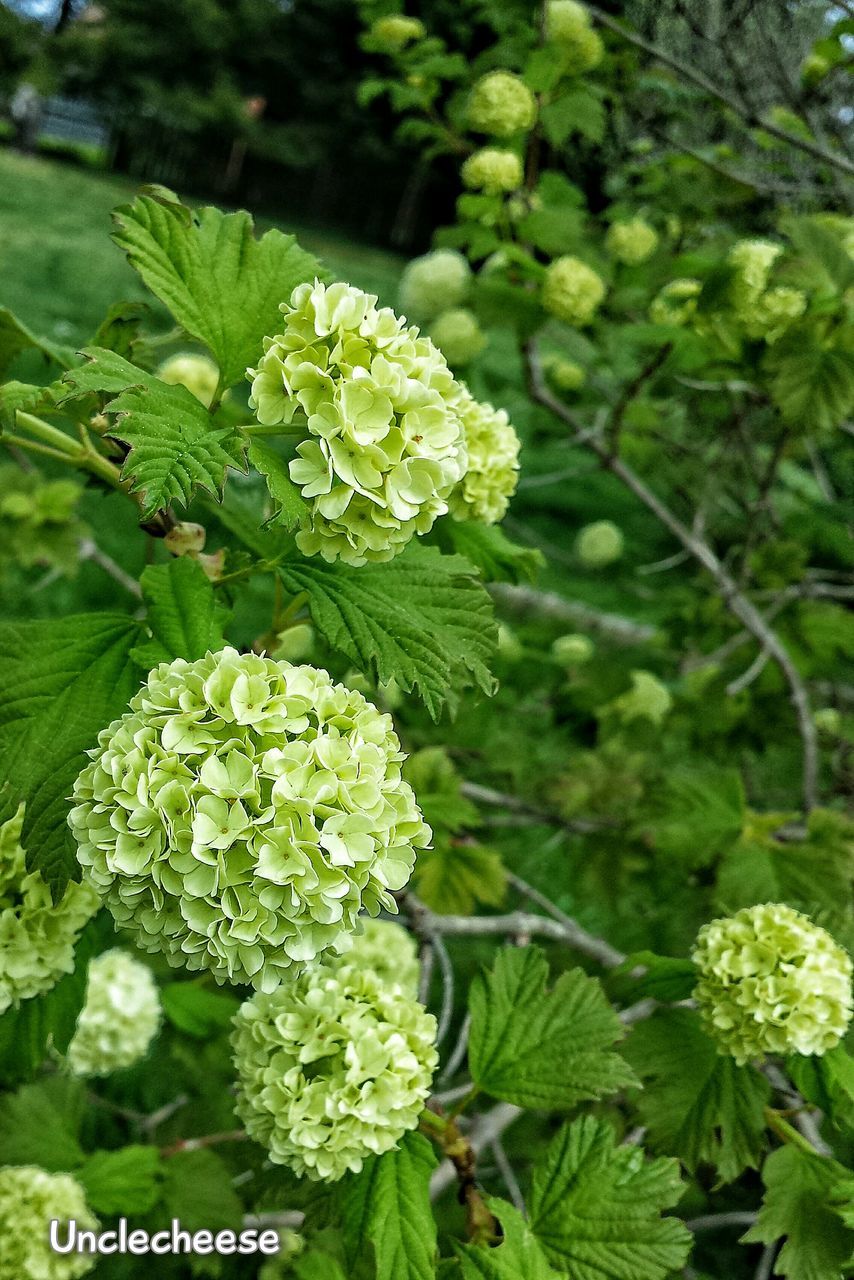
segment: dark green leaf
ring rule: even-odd
[[[267,523],[281,527],[289,531],[301,526],[308,512],[308,507],[299,489],[290,478],[287,462],[270,446],[254,440],[249,447],[249,457],[252,464],[266,479],[269,492],[276,505],[275,513]]]
[[[342,1184],[341,1205],[346,1259],[351,1270],[364,1263],[373,1251],[375,1262],[375,1280],[434,1280],[436,1253],[436,1227],[430,1204],[429,1190],[430,1178],[437,1163],[430,1143],[418,1133],[410,1132],[405,1135],[397,1149],[367,1160],[361,1172],[349,1178]]]
[[[161,999],[165,1015],[176,1028],[196,1038],[206,1039],[228,1028],[239,1004],[237,998],[224,992],[209,991],[193,982],[169,983],[161,989]]]
[[[437,538],[447,549],[463,556],[477,568],[486,582],[533,582],[546,562],[542,553],[534,548],[522,547],[510,541],[499,526],[490,526],[471,521],[444,520],[437,528]]]
[[[157,1146],[132,1145],[115,1151],[95,1151],[75,1174],[85,1191],[88,1205],[96,1214],[129,1216],[148,1213],[159,1200],[161,1161]]]
[[[221,619],[212,584],[197,561],[187,557],[181,557],[160,565],[146,567],[140,581],[147,612],[146,622],[153,638],[134,649],[133,658],[147,670],[162,662],[178,657],[192,661],[222,648],[225,642],[222,632]]]

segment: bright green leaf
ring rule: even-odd
[[[108,1215],[133,1215],[148,1213],[160,1199],[160,1182],[161,1160],[157,1146],[132,1145],[115,1151],[97,1151],[89,1157],[75,1175],[85,1190],[87,1202],[94,1213]]]
[[[503,1236],[500,1244],[495,1248],[454,1244],[463,1280],[560,1280],[559,1275],[549,1264],[542,1249],[522,1215],[511,1205],[497,1198],[487,1197],[485,1203],[501,1224]]]
[[[207,1228],[211,1230],[240,1228],[243,1215],[242,1204],[232,1185],[232,1176],[228,1165],[214,1152],[207,1147],[195,1151],[181,1152],[164,1160],[162,1198],[170,1217],[178,1217],[183,1228],[191,1232]]]
[[[533,582],[546,562],[542,553],[534,548],[518,546],[507,537],[499,526],[488,526],[472,521],[450,521],[442,521],[437,532],[438,540],[450,550],[463,556],[478,569],[486,582]]]
[[[617,1146],[614,1132],[607,1122],[590,1115],[562,1127],[535,1168],[529,1207],[530,1226],[553,1264],[576,1280],[663,1280],[684,1265],[692,1244],[692,1237],[680,1220],[660,1215],[679,1201],[683,1189],[676,1160],[666,1159],[647,1160],[641,1148],[631,1145]]]
[[[430,850],[419,853],[415,871],[415,888],[420,899],[432,910],[441,914],[472,914],[477,904],[495,907],[502,905],[506,891],[506,871],[499,853],[472,840],[456,840],[434,838],[434,847]]]
[[[577,968],[561,974],[551,991],[547,991],[548,963],[540,950],[533,946],[500,950],[491,973],[476,976],[470,990],[469,1003],[472,1018],[468,1059],[474,1082],[494,1096],[527,1108],[567,1109],[586,1099],[602,1098],[635,1081],[631,1069],[612,1049],[624,1032],[619,1021],[604,995],[600,983]]]
[[[67,1121],[61,1102],[70,1103],[70,1098],[60,1099],[51,1096],[48,1088],[42,1082],[23,1086],[16,1093],[5,1095],[0,1106],[0,1150],[4,1164],[35,1165],[51,1171],[69,1171],[82,1163],[85,1157],[73,1129]],[[75,1084],[78,1093],[83,1087]]]
[[[119,207],[113,214],[119,229],[113,236],[151,291],[165,303],[178,323],[210,350],[219,367],[224,388],[243,380],[246,369],[261,357],[263,337],[280,331],[279,305],[288,300],[296,285],[325,275],[314,257],[301,249],[294,238],[273,228],[256,240],[251,216],[245,211],[227,214],[209,206],[195,212],[182,205],[172,193],[160,188],[152,194],[141,195],[130,205]]]
[[[192,981],[166,984],[161,990],[161,999],[165,1015],[176,1028],[196,1038],[206,1039],[229,1027],[239,1003],[235,996],[219,991],[210,991]]]
[[[763,1167],[765,1194],[758,1220],[743,1237],[743,1241],[771,1244],[785,1237],[785,1242],[775,1261],[775,1274],[793,1280],[844,1280],[850,1273],[845,1264],[854,1250],[854,1231],[846,1227],[829,1202],[844,1184],[847,1171],[833,1160],[804,1152],[788,1144],[776,1150],[767,1159]]]
[[[146,621],[153,638],[135,649],[133,655],[136,661],[147,670],[162,662],[178,657],[192,661],[222,648],[225,642],[222,632],[220,614],[211,582],[198,562],[187,557],[180,557],[161,565],[146,567],[140,581],[147,612]]]
[[[434,1280],[436,1252],[436,1224],[431,1210],[429,1192],[430,1177],[437,1163],[430,1143],[420,1134],[411,1131],[405,1135],[397,1149],[367,1160],[361,1172],[342,1183],[341,1203],[346,1257],[351,1270],[373,1252],[375,1260],[375,1280]]]
[[[74,350],[52,342],[35,334],[6,307],[0,305],[0,376],[4,373],[20,353],[27,350],[37,350],[47,359],[65,368],[70,367],[74,359]]]
[[[268,524],[282,527],[287,530],[292,530],[300,526],[304,521],[309,509],[299,489],[290,478],[287,462],[270,446],[259,441],[253,441],[249,447],[249,457],[252,464],[264,477],[267,482],[268,490],[276,505],[276,509]]]

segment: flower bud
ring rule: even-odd
[[[600,520],[584,526],[576,537],[575,550],[584,567],[592,569],[603,568],[620,559],[623,553],[624,542],[622,532],[616,524],[607,520]]]
[[[473,312],[465,308],[455,308],[443,312],[433,320],[430,326],[430,337],[452,367],[456,368],[468,364],[484,349],[487,341]]]
[[[370,35],[377,46],[393,53],[399,52],[414,41],[422,39],[425,34],[424,24],[418,19],[401,14],[394,14],[376,19],[370,29]]]
[[[440,249],[421,256],[409,262],[403,272],[399,293],[400,310],[411,320],[419,324],[428,322],[442,311],[460,305],[465,299],[469,291],[472,275],[471,269],[465,257],[456,250]]]
[[[677,278],[664,286],[650,305],[649,315],[652,322],[656,324],[680,326],[685,325],[697,309],[697,301],[702,289],[701,281],[690,278]]]
[[[558,258],[551,263],[547,270],[542,292],[542,306],[549,312],[571,325],[582,327],[590,323],[605,296],[606,288],[601,276],[575,256],[567,255]]]
[[[592,658],[594,651],[593,643],[588,637],[580,634],[568,634],[559,637],[552,643],[552,654],[556,662],[568,669],[583,665]]]
[[[179,353],[169,358],[160,365],[155,374],[162,381],[171,385],[183,385],[206,407],[210,407],[219,383],[219,370],[213,361],[205,355],[189,353]]]

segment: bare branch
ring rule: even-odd
[[[739,1212],[735,1212],[705,1215],[685,1221],[685,1226],[695,1234],[707,1231],[713,1231],[734,1228],[747,1228],[754,1224],[758,1216],[756,1212]]]
[[[638,645],[648,643],[656,637],[656,628],[618,615],[599,611],[573,601],[568,600],[553,592],[542,592],[530,587],[499,583],[489,585],[490,593],[496,601],[513,612],[527,615],[533,613],[544,619],[597,632],[612,642],[628,645]]]

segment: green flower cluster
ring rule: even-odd
[[[74,1280],[87,1274],[94,1268],[97,1259],[89,1254],[58,1254],[49,1247],[49,1230],[52,1219],[64,1224],[73,1219],[82,1230],[98,1230],[99,1223],[87,1207],[83,1190],[76,1180],[68,1174],[49,1173],[35,1166],[0,1167],[0,1280]]]
[[[759,297],[751,308],[741,315],[747,334],[753,338],[764,338],[767,343],[772,344],[805,312],[807,304],[806,295],[800,290],[785,286],[780,286],[768,290]]]
[[[161,1009],[157,986],[150,969],[121,948],[114,948],[94,958],[89,964],[85,1001],[67,1052],[68,1066],[74,1075],[82,1077],[104,1076],[132,1065],[144,1057],[159,1028]]]
[[[67,575],[73,574],[78,566],[80,542],[86,532],[86,527],[77,516],[76,508],[84,489],[74,481],[66,479],[46,480],[36,471],[25,472],[12,463],[0,467],[0,571],[13,564],[25,569],[38,565],[58,569]]]
[[[713,920],[700,930],[692,957],[700,972],[695,992],[706,1027],[722,1052],[732,1055],[740,1064],[770,1054],[822,1055],[837,1045],[845,1033],[852,1016],[852,964],[848,955],[822,927],[783,903],[766,903],[742,909],[731,917]]]
[[[391,14],[377,19],[370,28],[370,34],[376,46],[397,53],[414,41],[423,38],[425,31],[424,25],[419,19],[400,14]]]
[[[483,191],[486,195],[499,195],[515,191],[522,185],[523,179],[522,161],[514,151],[495,147],[486,147],[475,152],[462,164],[461,175],[464,184],[471,189]]]
[[[609,227],[605,240],[606,247],[610,255],[617,260],[627,265],[639,265],[648,259],[655,251],[660,240],[655,229],[642,218],[637,217],[626,221],[616,222]]]
[[[592,569],[603,568],[620,559],[623,553],[624,541],[622,532],[618,526],[611,521],[603,520],[588,524],[582,528],[576,538],[575,547],[576,553],[584,567]]]
[[[447,496],[465,472],[466,461],[461,424],[452,406],[457,387],[446,360],[433,343],[386,308],[376,309],[376,297],[345,284],[326,285],[317,282],[296,287],[289,304],[283,304],[285,331],[264,341],[265,353],[252,377],[251,403],[261,423],[271,426],[294,422],[305,427],[306,435],[290,465],[290,476],[310,506],[309,525],[296,534],[297,545],[305,555],[319,554],[329,561],[341,559],[354,566],[392,559],[415,534],[425,534],[447,509]]]
[[[550,384],[557,390],[561,392],[572,392],[580,389],[586,384],[587,374],[584,367],[571,360],[555,355],[550,355],[543,360],[543,368]]]
[[[322,671],[227,649],[191,663],[179,658],[154,669],[124,715],[101,733],[93,758],[75,784],[70,822],[78,843],[78,857],[120,926],[131,930],[145,951],[163,952],[171,965],[210,970],[218,981],[246,982],[271,991],[293,963],[310,960],[326,949],[344,950],[359,911],[396,910],[389,891],[403,888],[411,873],[416,851],[431,839],[410,786],[401,780],[402,753],[390,717]]]
[[[471,128],[477,132],[503,138],[531,129],[536,120],[537,110],[536,101],[530,89],[519,76],[504,70],[488,72],[474,86],[468,104],[468,122]]]
[[[592,642],[588,637],[581,634],[567,634],[556,638],[552,645],[552,654],[556,662],[568,669],[582,665],[590,660],[594,652],[594,647]]]
[[[54,986],[61,976],[72,972],[74,965],[74,948],[81,930],[99,907],[96,891],[86,884],[70,883],[60,903],[54,906],[49,888],[38,872],[27,873],[25,852],[20,842],[24,811],[22,805],[16,815],[0,826],[0,1014],[24,1000],[43,994]]]
[[[518,480],[520,441],[505,411],[475,400],[463,386],[457,404],[463,424],[469,463],[467,473],[450,497],[451,514],[458,520],[473,520],[486,524],[497,524],[505,515]]]
[[[391,1150],[407,1130],[417,1125],[438,1058],[435,1048],[436,1021],[401,985],[385,983],[374,971],[355,965],[328,965],[320,961],[269,994],[257,994],[238,1010],[232,1041],[238,1078],[236,1109],[250,1136],[267,1148],[274,1163],[283,1164],[314,1180],[337,1181],[348,1171],[359,1172],[365,1158]]]
[[[686,325],[697,309],[697,302],[702,289],[702,284],[698,279],[688,278],[677,278],[665,285],[651,303],[649,311],[650,319],[656,324],[680,326]]]
[[[215,363],[209,358],[203,355],[186,352],[176,354],[162,363],[157,370],[157,378],[170,385],[182,385],[207,407],[211,405],[219,383],[219,371]]]
[[[784,286],[768,289],[768,282],[773,265],[783,251],[782,246],[771,242],[759,240],[748,240],[735,243],[728,256],[728,262],[734,270],[731,292],[733,307],[747,334],[753,338],[763,338],[770,343],[776,341],[794,321],[804,313],[807,303],[806,297],[802,291]]]
[[[332,969],[351,965],[359,970],[370,969],[386,984],[397,984],[413,996],[417,994],[420,972],[417,944],[411,934],[394,921],[361,917],[359,921],[362,931],[352,936],[352,947],[341,959],[330,958],[324,962]]]
[[[410,320],[420,324],[428,322],[445,309],[456,307],[465,301],[471,284],[472,274],[471,269],[465,257],[455,250],[440,249],[410,260],[403,272],[398,296],[401,310]]]
[[[554,260],[547,269],[542,291],[542,305],[549,312],[569,324],[579,327],[585,326],[591,322],[606,293],[606,287],[599,274],[577,257],[566,255]]]
[[[595,68],[602,60],[604,49],[601,39],[591,25],[589,12],[585,6],[573,0],[548,0],[545,11],[545,32],[546,40],[559,47],[563,55],[565,73],[578,75]]]
[[[453,368],[469,364],[484,348],[487,340],[474,313],[466,308],[453,308],[442,312],[431,324],[429,330],[430,337]]]
[[[626,724],[645,719],[659,726],[672,708],[673,700],[668,688],[652,673],[644,670],[631,671],[631,688],[608,704],[608,709],[617,715],[620,720]]]

